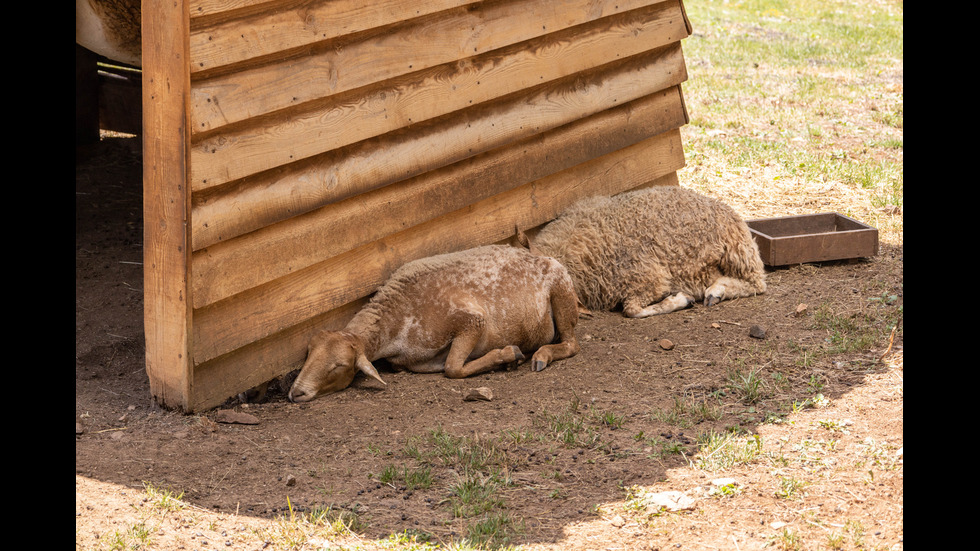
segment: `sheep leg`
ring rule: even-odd
[[[429,361],[412,365],[406,366],[407,370],[413,373],[419,373],[423,374],[430,373],[437,373],[445,371],[445,357],[438,357]]]
[[[763,292],[764,290],[746,280],[723,276],[715,280],[712,285],[705,290],[705,296],[703,302],[705,306],[712,306],[723,300],[749,296]]]
[[[461,312],[458,317],[454,316],[454,323],[463,329],[453,339],[445,363],[445,376],[452,378],[462,378],[467,377],[490,370],[500,365],[523,360],[524,356],[517,346],[512,345],[493,350],[471,361],[467,361],[481,339],[485,330],[486,322],[482,314],[474,312]]]
[[[580,347],[575,336],[575,326],[581,310],[573,287],[569,286],[554,290],[550,299],[551,305],[553,322],[556,330],[558,343],[545,345],[539,348],[532,356],[531,371],[541,371],[552,362],[573,356],[580,351]]]
[[[644,307],[634,301],[625,301],[623,312],[625,316],[632,318],[641,318],[668,313],[690,307],[694,303],[694,299],[690,294],[680,292],[671,295],[656,303]]]
[[[468,343],[457,347],[458,339],[454,341],[445,365],[445,375],[450,378],[464,378],[491,370],[501,365],[521,361],[525,358],[518,346],[511,345],[498,349],[492,350],[483,356],[467,362],[464,361],[468,353],[463,350],[472,350],[472,346]]]

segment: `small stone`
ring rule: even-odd
[[[670,350],[674,348],[674,343],[668,339],[664,338],[658,341],[659,346],[663,349],[666,350]]]
[[[764,339],[766,336],[766,330],[758,325],[751,325],[749,332],[749,336],[753,338],[760,339]]]
[[[688,510],[694,508],[695,500],[683,493],[678,491],[665,491],[655,493],[647,494],[643,497],[643,501],[648,508],[663,509],[670,511]]]
[[[290,474],[286,476],[286,486],[295,486],[296,482],[297,482],[296,477],[291,474]]]
[[[470,389],[464,397],[464,401],[491,401],[493,398],[493,393],[491,389],[487,387],[477,387],[479,388]]]
[[[214,418],[215,422],[230,424],[238,424],[255,425],[259,424],[259,419],[250,414],[231,410],[220,410],[215,413]]]
[[[623,517],[619,515],[616,515],[616,516],[612,518],[610,522],[612,526],[619,528],[620,528],[625,525],[625,521]]]

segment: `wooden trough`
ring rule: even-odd
[[[763,262],[771,267],[812,262],[819,262],[875,256],[878,251],[878,232],[875,228],[843,215],[834,212],[750,220],[746,222],[759,247]]]
[[[144,241],[146,365],[153,397],[162,405],[192,412],[216,406],[235,394],[301,366],[313,331],[341,327],[396,267],[417,258],[504,240],[548,221],[577,199],[650,185],[676,185],[676,171],[685,165],[679,128],[688,121],[680,85],[687,77],[680,41],[692,32],[680,0],[378,0],[259,1],[255,0],[143,0]]]

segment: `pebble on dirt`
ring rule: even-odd
[[[259,420],[253,415],[232,410],[217,410],[214,416],[215,422],[230,424],[238,424],[255,425],[259,424]]]
[[[753,338],[760,339],[764,339],[766,336],[766,330],[758,325],[751,325],[749,332],[749,336]]]
[[[491,401],[493,398],[493,393],[491,389],[487,387],[477,387],[479,388],[470,389],[464,397],[464,401]]]

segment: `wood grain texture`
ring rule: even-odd
[[[681,0],[376,0],[147,0],[144,4],[144,68],[143,72],[145,328],[151,392],[160,404],[192,412],[218,405],[230,396],[299,366],[312,331],[342,325],[395,269],[413,259],[508,239],[518,229],[539,227],[579,198],[651,185],[677,184],[676,171],[685,163],[679,128],[688,121],[680,86],[687,78],[680,41],[692,33]]]
[[[223,66],[239,64],[258,58],[273,56],[333,39],[369,30],[387,27],[407,20],[416,19],[446,10],[475,3],[477,0],[429,0],[414,2],[399,0],[380,0],[366,2],[361,0],[298,1],[263,3],[260,11],[249,5],[219,6],[198,6],[201,11],[192,11],[190,47],[194,62],[191,68],[192,74],[213,70]]]
[[[223,126],[292,109],[315,110],[308,118],[316,118],[317,106],[305,106],[309,102],[322,102],[340,94],[448,64],[463,63],[454,96],[466,96],[479,79],[486,87],[492,75],[483,75],[469,67],[477,56],[485,56],[491,52],[596,20],[613,13],[641,7],[651,0],[602,0],[597,4],[584,0],[564,2],[559,10],[550,0],[510,0],[469,6],[407,21],[397,26],[360,34],[341,43],[331,42],[314,49],[282,58],[245,66],[206,79],[195,79],[192,93],[193,127],[195,134],[210,132]],[[687,32],[677,3],[670,2],[675,21],[681,28],[674,40],[681,39],[680,32]],[[642,29],[635,27],[626,30],[628,36],[640,36]],[[615,59],[614,50],[605,53],[606,61]],[[422,81],[425,77],[416,75],[409,81]],[[534,51],[533,44],[519,50]],[[266,38],[261,39],[250,42],[266,44]],[[330,109],[334,101],[319,109]],[[357,101],[341,96],[340,101]],[[524,59],[517,55],[516,64]]]
[[[634,144],[685,124],[687,119],[677,86],[501,148],[375,191],[332,204],[305,215],[267,226],[238,238],[208,247],[193,254],[195,307],[199,308],[337,255],[359,246],[549,175]]]
[[[686,81],[686,72],[680,47],[675,43],[605,66],[594,72],[575,76],[536,87],[522,94],[512,94],[496,102],[486,103],[460,113],[414,126],[401,132],[392,132],[333,151],[290,168],[264,173],[232,187],[195,195],[193,245],[196,250],[281,220],[454,163],[466,158],[546,131]]]
[[[189,408],[196,412],[221,405],[229,397],[301,367],[306,358],[307,346],[313,334],[318,331],[328,329],[342,329],[367,300],[362,299],[304,321],[270,337],[246,344],[229,353],[196,366],[193,373],[195,393]]]
[[[682,168],[684,159],[679,130],[671,130],[645,141],[505,192],[424,223],[377,240],[304,269],[195,311],[195,361],[204,362],[372,293],[399,266],[417,258],[499,241],[513,234],[515,228],[530,228],[551,219],[576,200],[596,194],[613,194],[639,186]]]
[[[159,404],[174,408],[188,408],[192,392],[191,373],[190,333],[192,324],[189,273],[190,238],[187,224],[190,208],[190,192],[187,184],[189,135],[187,125],[188,119],[189,75],[186,64],[187,3],[182,1],[145,0],[142,8],[155,14],[151,20],[143,19],[143,167],[144,189],[144,331],[146,342],[146,369],[149,377],[151,394]]]

